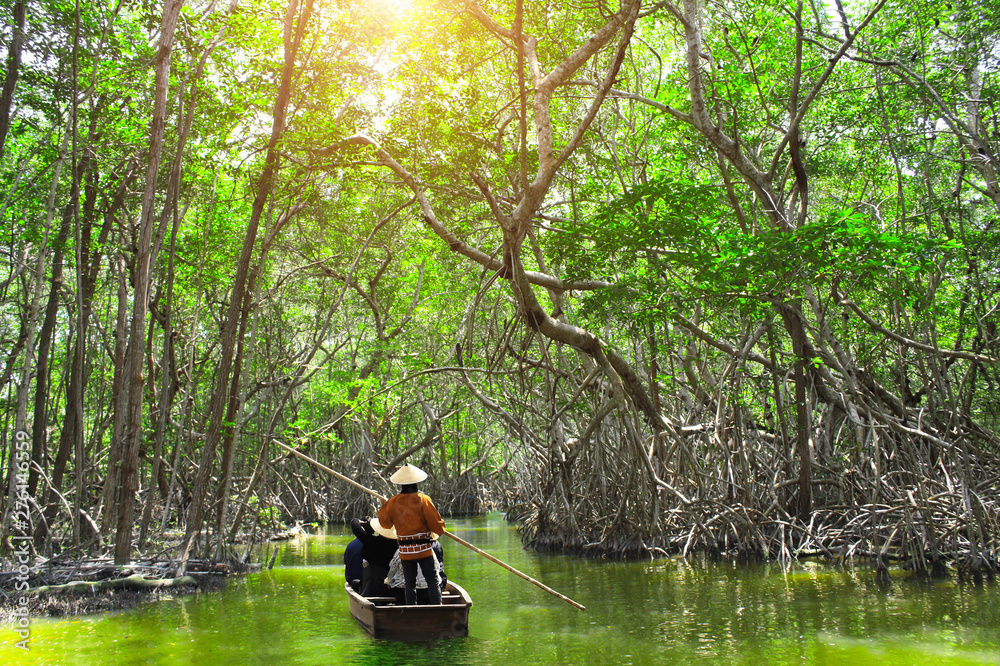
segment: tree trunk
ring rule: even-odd
[[[296,56],[312,12],[313,0],[307,0],[296,25],[297,0],[291,0],[287,9],[284,28],[285,58],[279,91],[275,103],[271,133],[264,168],[258,181],[250,219],[236,271],[229,306],[221,335],[221,352],[211,404],[208,431],[192,493],[183,548],[181,570],[183,570],[202,525],[209,481],[214,464],[215,452],[224,427],[231,428],[223,423],[227,400],[242,306],[247,286],[249,269],[261,217],[270,194],[280,158],[277,144],[285,128]]]
[[[13,96],[20,70],[22,47],[25,34],[26,10],[26,2],[16,1],[13,6],[12,19],[12,33],[10,45],[8,51],[7,66],[3,86],[0,90],[0,162],[2,162],[5,151],[5,144],[9,130],[11,109],[13,105]]]
[[[124,423],[128,400],[128,385],[125,380],[126,332],[128,303],[127,282],[128,265],[120,252],[116,258],[117,296],[116,324],[114,338],[115,342],[113,364],[114,369],[111,396],[113,405],[112,426],[112,437],[108,453],[108,460],[103,492],[104,511],[101,524],[101,534],[107,534],[117,522],[117,510],[119,506],[120,476],[120,469],[122,457]],[[124,237],[119,244],[124,248]]]
[[[177,234],[180,218],[175,209],[175,215],[168,252],[167,291],[164,309],[163,333],[164,337],[160,368],[161,378],[160,398],[157,408],[157,424],[154,439],[154,450],[150,484],[142,514],[139,537],[140,547],[144,544],[152,514],[152,510],[157,496],[153,491],[153,485],[158,482],[162,463],[161,457],[166,427],[175,392],[172,387],[176,371],[172,364],[174,358],[173,349],[173,308],[174,264]]]
[[[128,387],[128,398],[126,418],[124,424],[119,505],[115,544],[115,564],[128,563],[131,553],[131,541],[134,519],[133,512],[138,481],[138,458],[139,444],[142,433],[143,381],[143,337],[146,325],[153,229],[155,217],[153,210],[164,135],[170,74],[170,57],[176,25],[184,0],[167,0],[163,10],[156,64],[153,114],[150,132],[150,148],[134,271],[134,299],[124,377]]]
[[[193,120],[196,106],[197,86],[192,84],[187,109],[180,108],[178,141],[167,191],[166,202],[160,224],[161,229],[165,229],[165,221],[172,217],[173,221],[171,230],[168,260],[167,300],[163,325],[164,339],[161,367],[162,376],[160,401],[158,407],[157,425],[154,438],[154,454],[150,486],[159,481],[162,462],[161,458],[166,426],[177,386],[172,379],[177,370],[173,366],[173,307],[174,265],[177,233],[182,216],[177,209],[180,191],[184,150]],[[145,540],[155,499],[155,494],[150,492],[143,510],[139,538],[140,546]],[[203,73],[205,62],[215,46],[205,49],[193,77],[196,83]],[[159,233],[151,260],[154,264],[162,241]],[[178,98],[183,102],[186,96],[183,85]]]
[[[798,484],[799,488],[797,512],[800,518],[806,519],[812,511],[811,485],[812,467],[810,452],[810,412],[807,400],[806,380],[807,374],[806,339],[801,310],[796,306],[788,306],[782,310],[791,338],[795,360],[794,371],[796,414],[796,430],[795,445],[799,460]]]
[[[48,498],[45,516],[47,522],[51,522],[57,513],[59,504],[58,494],[61,490],[70,453],[76,443],[82,448],[83,398],[87,382],[84,366],[87,340],[87,327],[90,317],[97,279],[103,254],[100,249],[105,245],[116,217],[125,202],[125,195],[135,175],[134,164],[130,163],[110,207],[105,213],[96,248],[92,255],[90,250],[92,225],[96,206],[97,190],[95,181],[88,183],[85,194],[83,222],[80,237],[80,260],[77,265],[86,267],[86,271],[78,271],[80,298],[76,335],[73,345],[72,368],[66,390],[66,409],[51,478],[52,488]],[[81,171],[93,179],[93,175],[86,166]],[[82,467],[82,461],[78,455],[78,468]],[[78,523],[78,516],[74,516],[74,524]]]
[[[28,314],[26,327],[27,335],[24,346],[24,361],[18,386],[15,416],[15,432],[27,431],[27,406],[30,389],[30,383],[34,368],[32,358],[35,352],[35,333],[41,296],[41,287],[44,274],[45,258],[54,211],[56,194],[69,136],[68,131],[64,136],[61,149],[53,169],[53,177],[47,205],[47,214],[41,240],[38,246],[38,255],[35,263],[33,292],[26,304]],[[7,507],[13,507],[16,494],[16,476],[13,465],[8,465]],[[12,511],[8,509],[4,511],[1,533],[4,539],[3,550],[6,550]],[[10,461],[14,460],[14,438],[12,438]]]
[[[234,361],[233,380],[230,389],[230,398],[227,410],[226,421],[231,424],[223,439],[223,449],[220,479],[216,494],[217,509],[216,514],[216,532],[219,536],[216,558],[221,558],[223,547],[223,537],[228,508],[228,500],[231,481],[235,446],[240,434],[240,427],[239,423],[245,398],[245,383],[241,381],[241,374],[244,362],[245,339],[249,316],[258,283],[257,276],[263,268],[263,257],[261,264],[250,279],[253,286],[247,293],[241,315],[238,344]],[[255,334],[251,333],[251,343]]]
[[[59,307],[60,294],[63,284],[63,262],[73,214],[72,206],[66,206],[54,250],[50,282],[51,286],[42,326],[40,330],[36,366],[37,370],[33,411],[31,458],[33,464],[29,473],[28,494],[35,498],[40,471],[42,467],[44,450],[46,445],[47,417],[46,407],[49,390],[49,371],[51,344]]]

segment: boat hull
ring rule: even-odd
[[[440,605],[397,605],[395,599],[390,597],[363,597],[354,591],[348,583],[344,585],[349,597],[351,614],[362,628],[374,638],[403,641],[427,641],[468,636],[468,613],[473,603],[467,592],[458,585],[449,581]]]

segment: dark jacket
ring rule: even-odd
[[[390,592],[384,581],[388,573],[391,560],[398,547],[395,540],[385,538],[375,533],[369,522],[353,519],[351,523],[353,532],[362,545],[361,550],[361,556],[363,560],[363,570],[360,594],[367,597],[375,597],[390,596]]]
[[[363,577],[363,566],[361,553],[363,546],[362,542],[358,539],[353,539],[344,550],[345,577],[346,581],[351,584],[355,591],[360,592],[361,585],[361,581]]]
[[[362,521],[354,518],[351,523],[353,533],[362,544],[361,556],[371,564],[387,571],[391,560],[398,547],[396,541],[374,533],[368,521]]]

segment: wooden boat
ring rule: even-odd
[[[468,615],[473,602],[467,592],[457,584],[449,581],[442,595],[442,603],[438,605],[397,605],[395,597],[363,597],[352,589],[349,583],[344,585],[349,597],[351,615],[373,638],[404,641],[428,641],[456,637],[468,636]]]

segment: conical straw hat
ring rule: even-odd
[[[418,483],[426,479],[428,475],[422,470],[410,464],[405,464],[390,477],[390,481],[395,484],[402,485]]]

